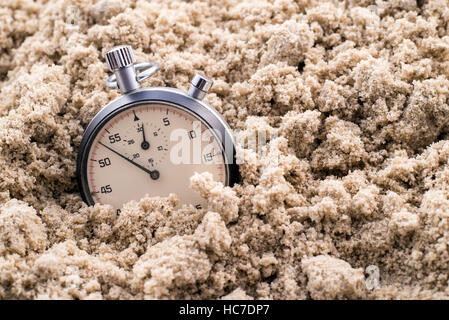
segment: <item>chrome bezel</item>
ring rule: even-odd
[[[83,135],[78,154],[77,163],[77,177],[81,195],[83,199],[87,204],[91,205],[96,204],[90,193],[87,178],[87,165],[90,148],[96,136],[103,126],[113,117],[129,108],[148,103],[159,103],[172,105],[181,109],[185,109],[197,117],[201,118],[209,127],[218,131],[224,139],[221,141],[225,155],[227,176],[227,185],[231,186],[239,180],[239,175],[238,168],[235,162],[235,151],[234,138],[231,130],[219,113],[205,102],[193,98],[183,91],[174,88],[156,87],[151,88],[143,88],[124,95],[111,102],[99,111],[97,115],[90,122]],[[225,146],[225,141],[230,141],[233,143],[231,148]]]

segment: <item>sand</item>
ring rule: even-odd
[[[0,299],[174,299],[394,299],[449,298],[449,125],[449,10],[448,1],[353,1],[229,0],[194,2],[173,1],[65,0],[1,0],[0,15]],[[222,186],[206,174],[192,177],[192,187],[210,202],[208,209],[176,208],[177,196],[143,199],[126,204],[118,218],[108,205],[88,207],[80,199],[75,174],[75,161],[82,134],[92,117],[120,93],[106,90],[103,80],[109,74],[104,59],[105,52],[119,43],[134,47],[138,62],[157,61],[162,69],[143,84],[147,86],[168,86],[186,89],[194,73],[200,70],[216,81],[207,99],[244,138],[257,131],[271,138],[260,154],[244,145],[238,149],[243,180],[232,188]]]

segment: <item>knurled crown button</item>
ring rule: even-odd
[[[111,71],[114,71],[118,69],[128,67],[134,65],[136,62],[136,60],[131,46],[126,45],[122,45],[113,48],[106,53],[106,59],[108,66]]]

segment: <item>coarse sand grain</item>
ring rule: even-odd
[[[1,0],[0,13],[0,299],[177,299],[398,299],[449,299],[449,1],[394,0],[390,1],[254,0],[165,1],[121,0]],[[146,198],[126,204],[118,217],[108,205],[86,206],[80,197],[76,181],[75,161],[84,129],[101,108],[121,93],[105,89],[104,80],[109,74],[103,57],[107,50],[124,43],[133,46],[138,62],[157,61],[162,69],[143,84],[147,86],[169,86],[187,90],[191,77],[199,70],[216,81],[206,99],[245,140],[256,132],[270,139],[261,151],[242,145],[238,147],[242,182],[230,188],[215,182],[210,174],[194,175],[190,186],[209,202],[208,209],[178,208],[178,197],[174,193],[165,198]]]

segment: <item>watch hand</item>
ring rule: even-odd
[[[100,144],[114,153],[126,160],[132,164],[136,166],[150,175],[150,176],[153,180],[157,180],[159,178],[160,174],[158,170],[150,170],[139,164],[133,161],[127,157],[118,152],[99,141],[99,145]]]
[[[142,127],[143,141],[141,144],[141,148],[145,150],[149,149],[150,145],[146,140],[144,128],[144,123],[142,123]]]

